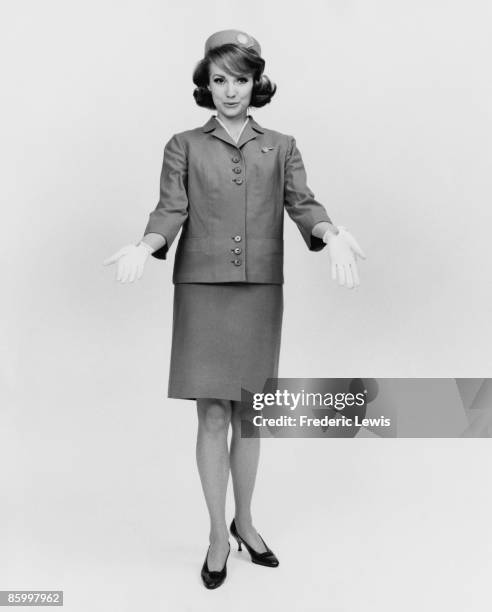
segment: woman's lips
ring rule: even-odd
[[[239,103],[237,102],[233,103],[225,103],[226,106],[235,106]]]

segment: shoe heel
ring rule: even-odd
[[[242,551],[242,549],[241,540],[233,534],[233,536],[235,539],[238,545],[238,551]]]

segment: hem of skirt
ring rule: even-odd
[[[224,383],[224,381],[211,381],[192,384],[188,381],[173,381],[168,388],[168,398],[173,399],[178,399],[193,400],[205,398],[221,399],[225,400],[242,401],[241,392],[242,387],[249,392],[253,392],[248,389],[249,385],[240,382],[228,383]]]

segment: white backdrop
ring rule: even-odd
[[[490,272],[491,118],[492,114],[490,4],[485,1],[406,0],[279,2],[196,2],[90,0],[2,2],[0,42],[2,55],[2,237],[3,275],[1,364],[3,451],[16,458],[5,476],[10,496],[10,565],[16,580],[4,587],[29,588],[39,582],[20,579],[32,559],[32,576],[39,577],[37,559],[46,559],[46,542],[35,538],[35,528],[55,519],[60,556],[70,535],[73,549],[92,555],[72,533],[72,521],[98,537],[106,553],[115,544],[113,561],[126,555],[120,544],[138,523],[135,534],[149,521],[170,533],[169,515],[183,527],[183,503],[203,504],[194,472],[194,403],[166,398],[172,319],[172,266],[175,244],[167,261],[150,260],[142,281],[121,285],[115,281],[115,268],[104,268],[101,261],[126,243],[138,240],[157,201],[163,146],[173,133],[204,124],[212,112],[194,105],[191,75],[207,36],[218,29],[241,28],[261,41],[267,73],[279,88],[271,104],[252,113],[260,125],[294,135],[305,160],[309,185],[335,222],[353,231],[369,258],[360,263],[361,288],[352,292],[331,281],[327,252],[309,253],[293,223],[286,216],[285,311],[279,376],[286,377],[488,377],[491,371]],[[355,446],[320,444],[308,444],[321,465],[352,454]],[[196,521],[197,553],[190,554],[190,568],[206,549],[205,507],[199,520],[191,510],[187,520]],[[266,444],[267,462],[290,461],[289,443]],[[260,531],[267,540],[277,519],[263,514]],[[356,451],[363,464],[375,451],[361,442]],[[441,453],[457,453],[452,442],[434,441]],[[106,542],[107,524],[115,519],[120,527]],[[281,489],[293,476],[287,468],[276,482]],[[268,511],[268,495],[258,496],[258,508]],[[66,575],[37,588],[70,582]],[[155,477],[155,500],[145,486]],[[180,465],[175,478],[163,466]],[[24,544],[15,566],[15,543]],[[417,461],[408,440],[408,461]],[[469,447],[468,461],[477,468]]]

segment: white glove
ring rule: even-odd
[[[142,242],[137,245],[133,244],[125,246],[104,261],[102,265],[108,265],[118,262],[116,280],[123,283],[128,280],[131,282],[142,277],[145,264],[149,256],[153,251],[152,247]]]
[[[346,230],[344,226],[338,226],[339,233],[335,235],[328,229],[323,236],[323,241],[327,244],[331,262],[332,280],[338,280],[340,285],[344,285],[348,288],[352,288],[360,284],[355,255],[366,260],[366,256],[352,234]]]

